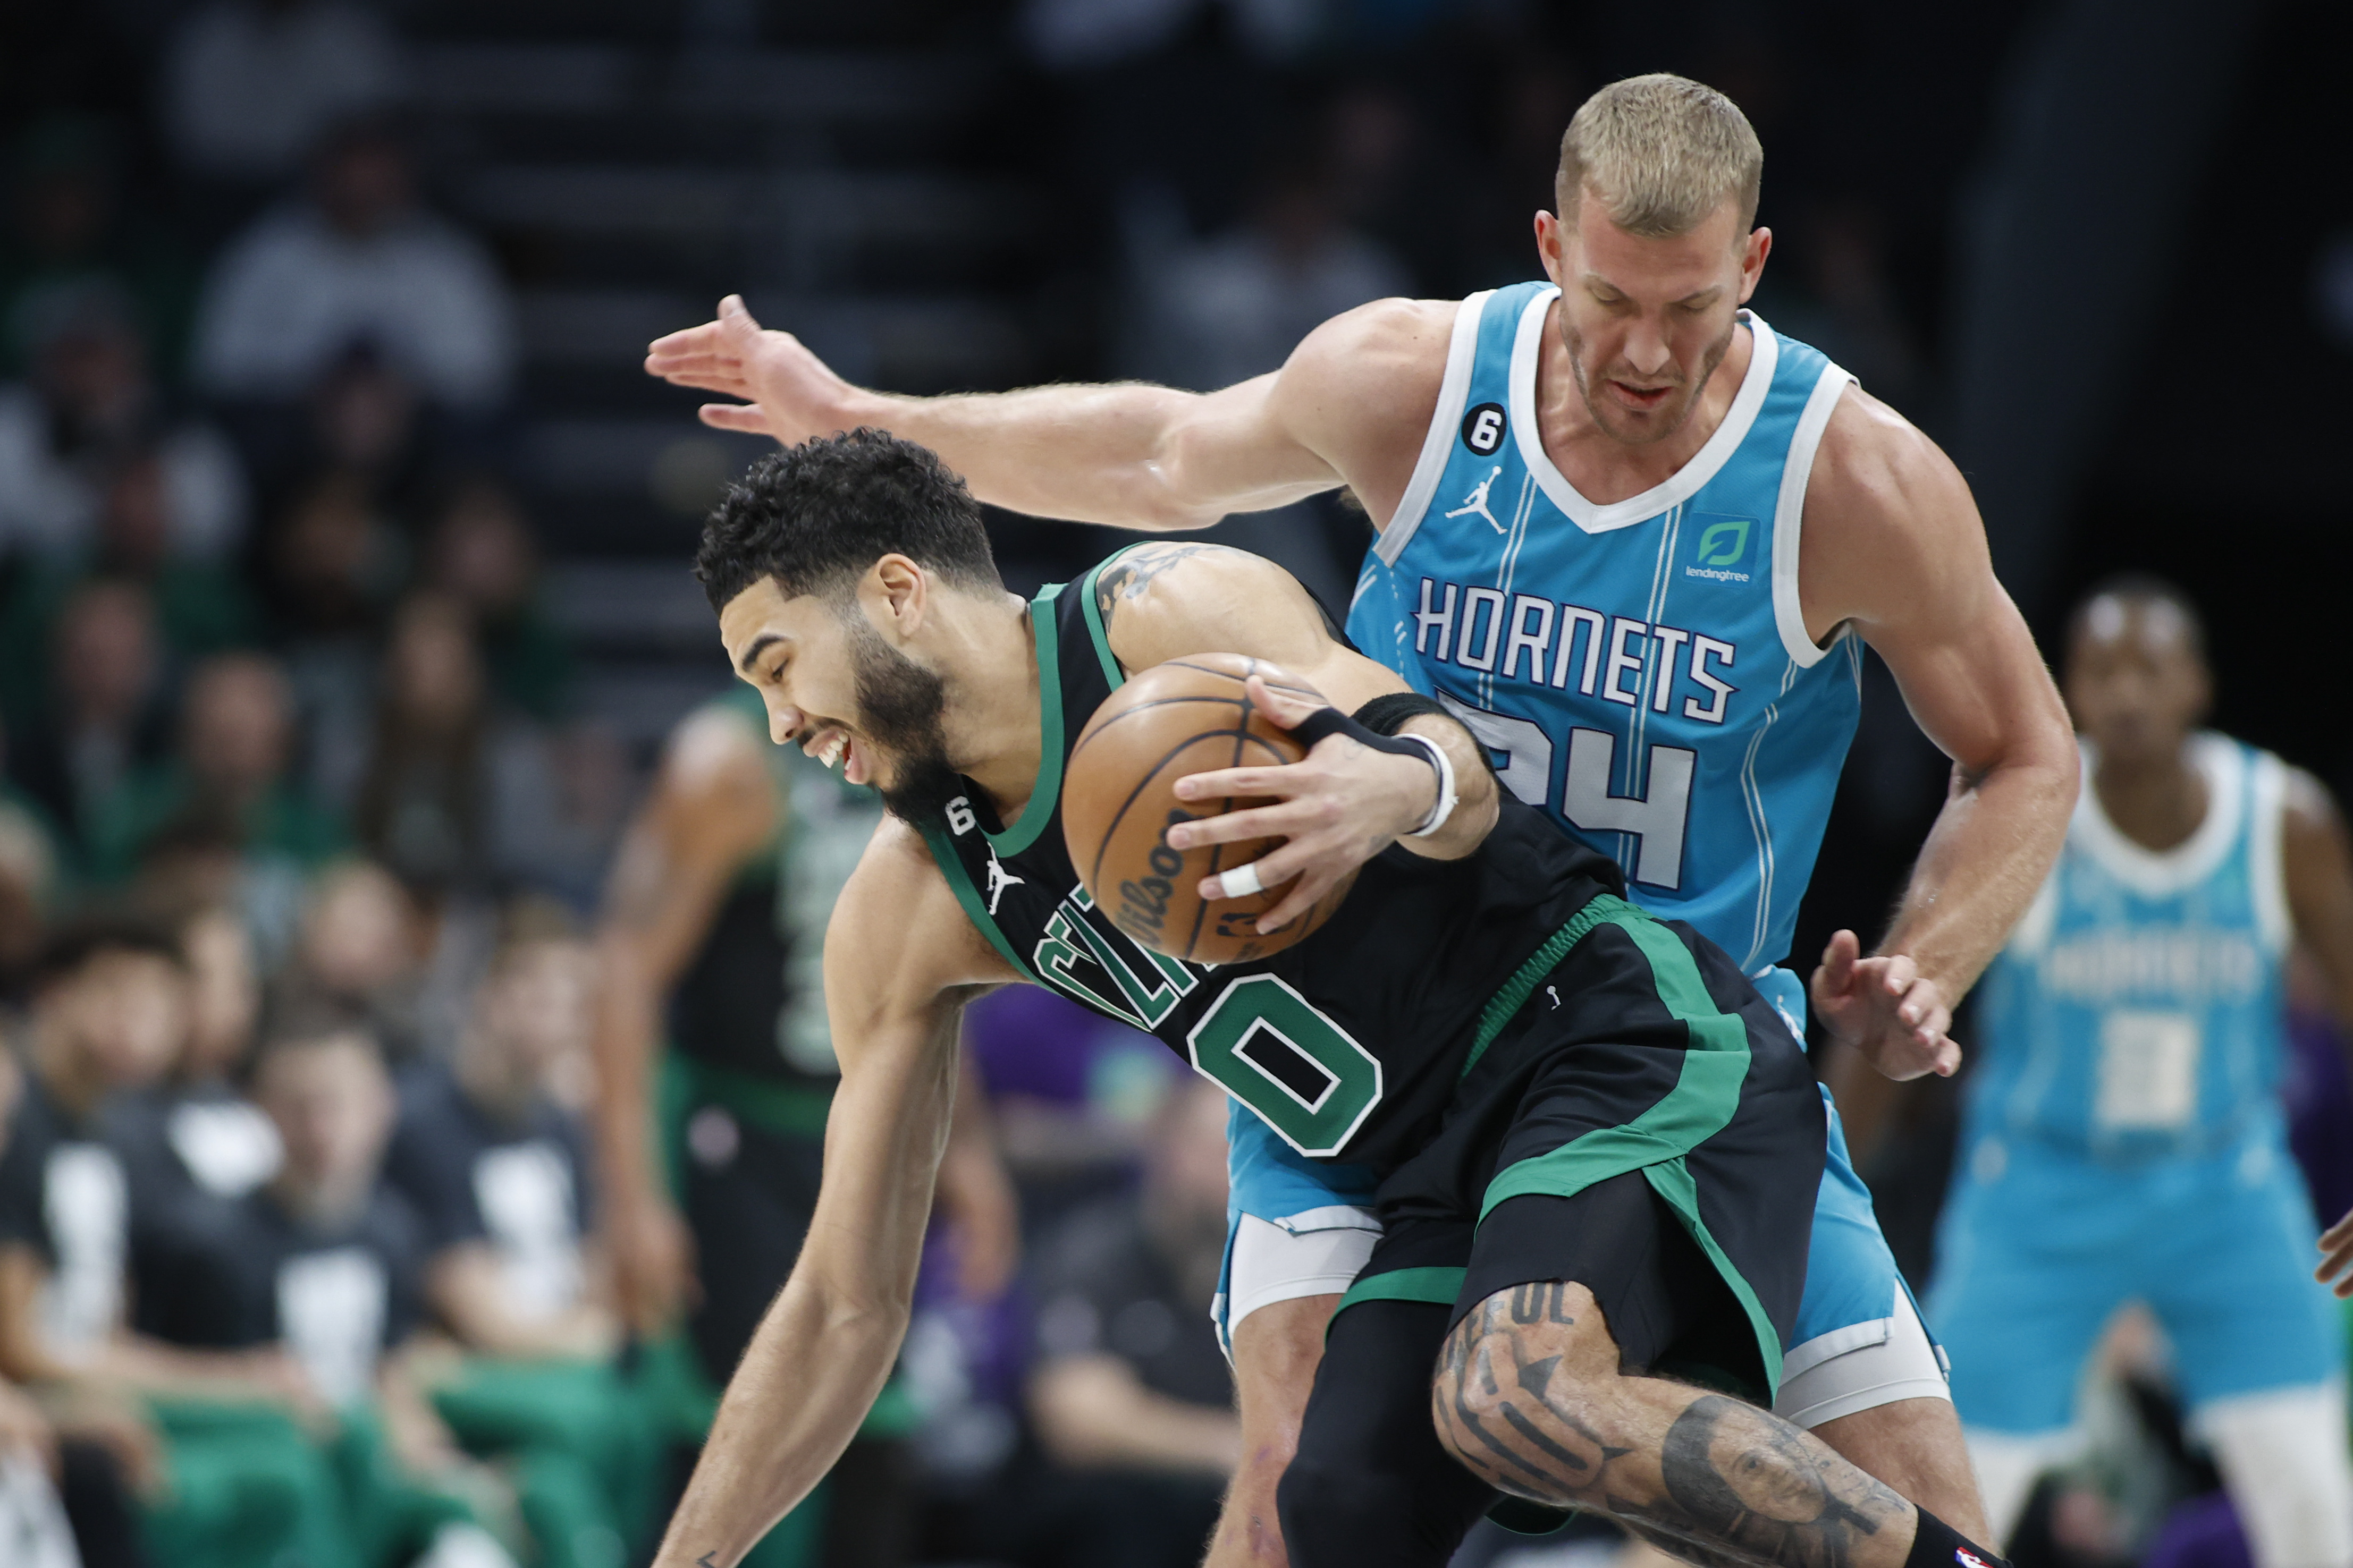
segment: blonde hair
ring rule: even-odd
[[[1560,217],[1573,227],[1582,192],[1590,189],[1617,226],[1636,237],[1656,238],[1686,235],[1704,221],[1729,196],[1739,200],[1742,234],[1752,227],[1761,183],[1762,148],[1751,126],[1737,106],[1717,90],[1681,76],[1659,73],[1625,79],[1599,89],[1578,109],[1563,138],[1556,187]]]

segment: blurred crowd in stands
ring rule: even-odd
[[[613,1568],[646,1554],[750,1321],[678,1329],[699,1298],[691,1274],[665,1324],[607,1264],[593,1141],[602,889],[647,765],[576,702],[574,652],[542,595],[539,526],[515,478],[516,302],[488,243],[436,209],[401,106],[407,68],[396,14],[342,0],[210,0],[164,16],[118,6],[25,63],[148,84],[126,110],[120,85],[8,120],[0,233],[0,1535],[25,1563]],[[1223,1100],[1152,1045],[1039,995],[1003,998],[975,1016],[973,1043],[1027,1243],[944,1226],[901,1373],[875,1420],[898,1479],[802,1510],[763,1561],[881,1565],[919,1556],[1176,1567],[1197,1557],[1238,1442],[1227,1370],[1206,1319],[1224,1239]],[[1217,237],[1195,242],[1173,185],[1145,181],[1121,199],[1135,307],[1116,367],[1206,386],[1270,367],[1321,316],[1416,281],[1384,245],[1345,226],[1320,143],[1275,164]],[[1194,26],[1187,7],[1061,5],[1001,17],[1003,41],[1092,85]],[[756,1127],[702,1107],[682,1122],[672,1155],[705,1173],[754,1163]],[[1260,524],[1261,542],[1335,592],[1348,563],[1315,517]],[[755,1317],[805,1216],[741,1289],[705,1240],[702,1273],[714,1310]],[[1331,111],[1378,144],[1397,110],[1376,96]],[[1282,7],[1238,6],[1240,33],[1282,25]]]
[[[614,1024],[616,847],[652,832],[664,775],[694,758],[641,756],[580,702],[576,656],[543,586],[546,529],[515,454],[522,371],[516,300],[493,247],[437,205],[405,112],[404,11],[346,0],[116,0],[22,17],[0,155],[0,1534],[28,1563],[608,1568],[644,1560],[749,1321],[681,1331],[681,1316],[765,1300],[806,1214],[740,1220],[789,1238],[740,1276],[702,1215],[702,1279],[649,1288],[643,1231],[614,1247],[599,1121],[598,1033]],[[1033,370],[1214,387],[1273,367],[1316,321],[1385,293],[1451,295],[1523,278],[1563,125],[1613,58],[1574,55],[1546,6],[1490,0],[1035,0],[985,7],[885,5],[990,51],[1055,107],[1038,175],[1063,192],[1091,327],[1040,330]],[[976,1007],[967,1039],[1018,1228],[962,1205],[938,1228],[901,1369],[869,1429],[891,1462],[789,1519],[755,1563],[878,1568],[919,1559],[1069,1568],[1182,1568],[1197,1560],[1238,1441],[1229,1374],[1206,1317],[1225,1237],[1223,1102],[1157,1046],[1032,991]],[[1726,8],[1662,60],[1630,7],[1590,7],[1628,68],[1694,68],[1741,98],[1774,151],[1767,205],[1804,227],[1761,308],[1926,418],[1935,248],[1978,110],[1928,90],[1902,105],[1821,92],[1825,80],[1880,80],[1825,42],[1800,93],[1788,56]],[[816,1122],[721,1062],[686,1100],[638,1086],[687,1207],[720,1171],[765,1172],[761,1116],[778,1125],[776,1159],[814,1171]],[[1353,575],[1363,519],[1320,501],[1229,526],[1339,604]],[[747,907],[773,930],[750,961],[786,992],[756,1027],[777,1047],[824,913],[783,910],[793,878],[773,874]],[[724,984],[739,877],[780,829],[772,821],[717,870],[666,979]],[[1000,519],[1017,587],[1081,566],[1101,535]],[[1883,836],[1911,852],[1943,775],[1886,763]],[[1988,7],[1953,69],[1980,90],[2023,4]],[[1829,161],[1820,121],[1881,110],[1898,132]],[[723,40],[737,6],[679,7]],[[1062,270],[1039,286],[1067,314]]]

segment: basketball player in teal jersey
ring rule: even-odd
[[[2083,1364],[2112,1315],[2129,1300],[2146,1303],[2169,1341],[2180,1391],[2232,1497],[2257,1568],[2353,1568],[2353,1466],[2348,1465],[2342,1321],[2309,1269],[2317,1222],[2288,1148],[2278,1088],[2285,1056],[2284,973],[2290,943],[2302,942],[2331,982],[2340,1020],[2353,1026],[2353,873],[2342,820],[2323,785],[2270,754],[2200,727],[2212,690],[2196,611],[2164,583],[2128,578],[2090,595],[2072,621],[2065,691],[2086,745],[2085,784],[2061,860],[1987,977],[1956,1188],[1943,1216],[1931,1318],[1955,1355],[1954,1392],[1998,1537],[2013,1527],[2039,1469],[2067,1456]]]
[[[1812,1000],[1824,1025],[1894,1078],[1955,1070],[1949,1011],[2000,942],[2055,855],[2074,791],[2076,755],[2061,704],[2022,622],[1994,577],[1967,485],[1936,447],[1816,353],[1742,312],[1770,250],[1770,231],[1754,228],[1762,153],[1736,106],[1696,82],[1651,76],[1605,87],[1580,110],[1564,141],[1556,216],[1536,215],[1536,243],[1549,280],[1451,302],[1385,300],[1337,317],[1306,338],[1282,371],[1204,396],[1144,385],[1048,387],[1001,395],[911,400],[857,390],[730,300],[718,321],[654,344],[650,372],[752,403],[705,406],[706,422],[793,441],[860,425],[881,426],[937,450],[983,500],[1032,514],[1174,531],[1347,485],[1380,530],[1349,624],[1356,641],[1477,730],[1511,786],[1571,836],[1621,860],[1633,900],[1694,921],[1799,1016],[1803,992],[1781,961],[1854,723],[1856,637],[1879,649],[1925,730],[1955,761],[1954,787],[1886,939],[1870,957],[1841,931],[1816,973]],[[1835,1134],[1779,1409],[1906,1495],[1968,1529],[1979,1509],[1940,1369]],[[1373,1250],[1362,1184],[1304,1165],[1251,1121],[1235,1122],[1237,1226],[1227,1297],[1248,1454],[1212,1555],[1220,1567],[1279,1554],[1271,1505],[1334,1307]],[[1291,836],[1254,873],[1266,886],[1298,879],[1271,921],[1291,919],[1362,857],[1366,831],[1323,773],[1274,785],[1286,803],[1187,832]],[[1113,568],[1146,577],[1195,546],[1139,549]],[[1406,761],[1364,755],[1346,765],[1369,778]]]

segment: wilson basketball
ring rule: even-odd
[[[1279,667],[1242,656],[1208,653],[1172,660],[1138,673],[1106,699],[1089,720],[1068,762],[1061,794],[1062,827],[1073,866],[1096,905],[1130,937],[1152,950],[1197,963],[1228,964],[1263,957],[1301,942],[1330,917],[1355,880],[1354,871],[1305,914],[1270,934],[1259,934],[1254,922],[1282,900],[1288,883],[1240,898],[1205,901],[1195,890],[1202,878],[1259,860],[1283,841],[1273,837],[1176,850],[1166,842],[1167,829],[1178,823],[1267,804],[1266,798],[1229,797],[1181,802],[1174,793],[1176,781],[1191,774],[1240,766],[1279,766],[1302,760],[1306,749],[1250,700],[1245,682],[1255,672],[1277,689],[1321,700]]]

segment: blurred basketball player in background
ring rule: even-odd
[[[2171,585],[2141,577],[2098,589],[2074,612],[2066,652],[2065,694],[2084,742],[2085,782],[2062,858],[1987,978],[1956,1189],[1944,1214],[1931,1320],[1954,1357],[1953,1388],[1998,1541],[2015,1526],[2039,1470],[2071,1455],[2076,1391],[2087,1355],[2120,1306],[2143,1301],[2170,1341],[2178,1387],[2231,1492],[2258,1568],[2343,1568],[2353,1563],[2353,1470],[2347,1455],[2342,1331],[2327,1290],[2310,1278],[2313,1206],[2288,1148],[2278,1090],[2284,1053],[2284,970],[2290,944],[2303,942],[2327,975],[2339,1021],[2353,1025],[2353,866],[2342,818],[2321,784],[2268,753],[2199,727],[2212,700],[2202,628],[2194,607]],[[2353,1260],[2343,1234],[2327,1271]]]
[[[794,748],[772,745],[758,697],[744,690],[692,712],[670,736],[652,786],[617,856],[597,939],[600,981],[595,1045],[602,1084],[596,1126],[617,1292],[631,1329],[655,1338],[684,1319],[700,1375],[713,1388],[724,1384],[797,1255],[818,1192],[826,1121],[838,1079],[821,983],[823,938],[835,900],[881,816],[872,791],[850,786]],[[819,1559],[826,1568],[891,1568],[913,1547],[904,1403],[885,1400],[832,1474]],[[966,1289],[993,1297],[1010,1273],[1017,1246],[1013,1198],[978,1116],[977,1095],[965,1094],[941,1179],[941,1205],[960,1228]],[[807,1531],[773,1534],[760,1562],[790,1562]]]

